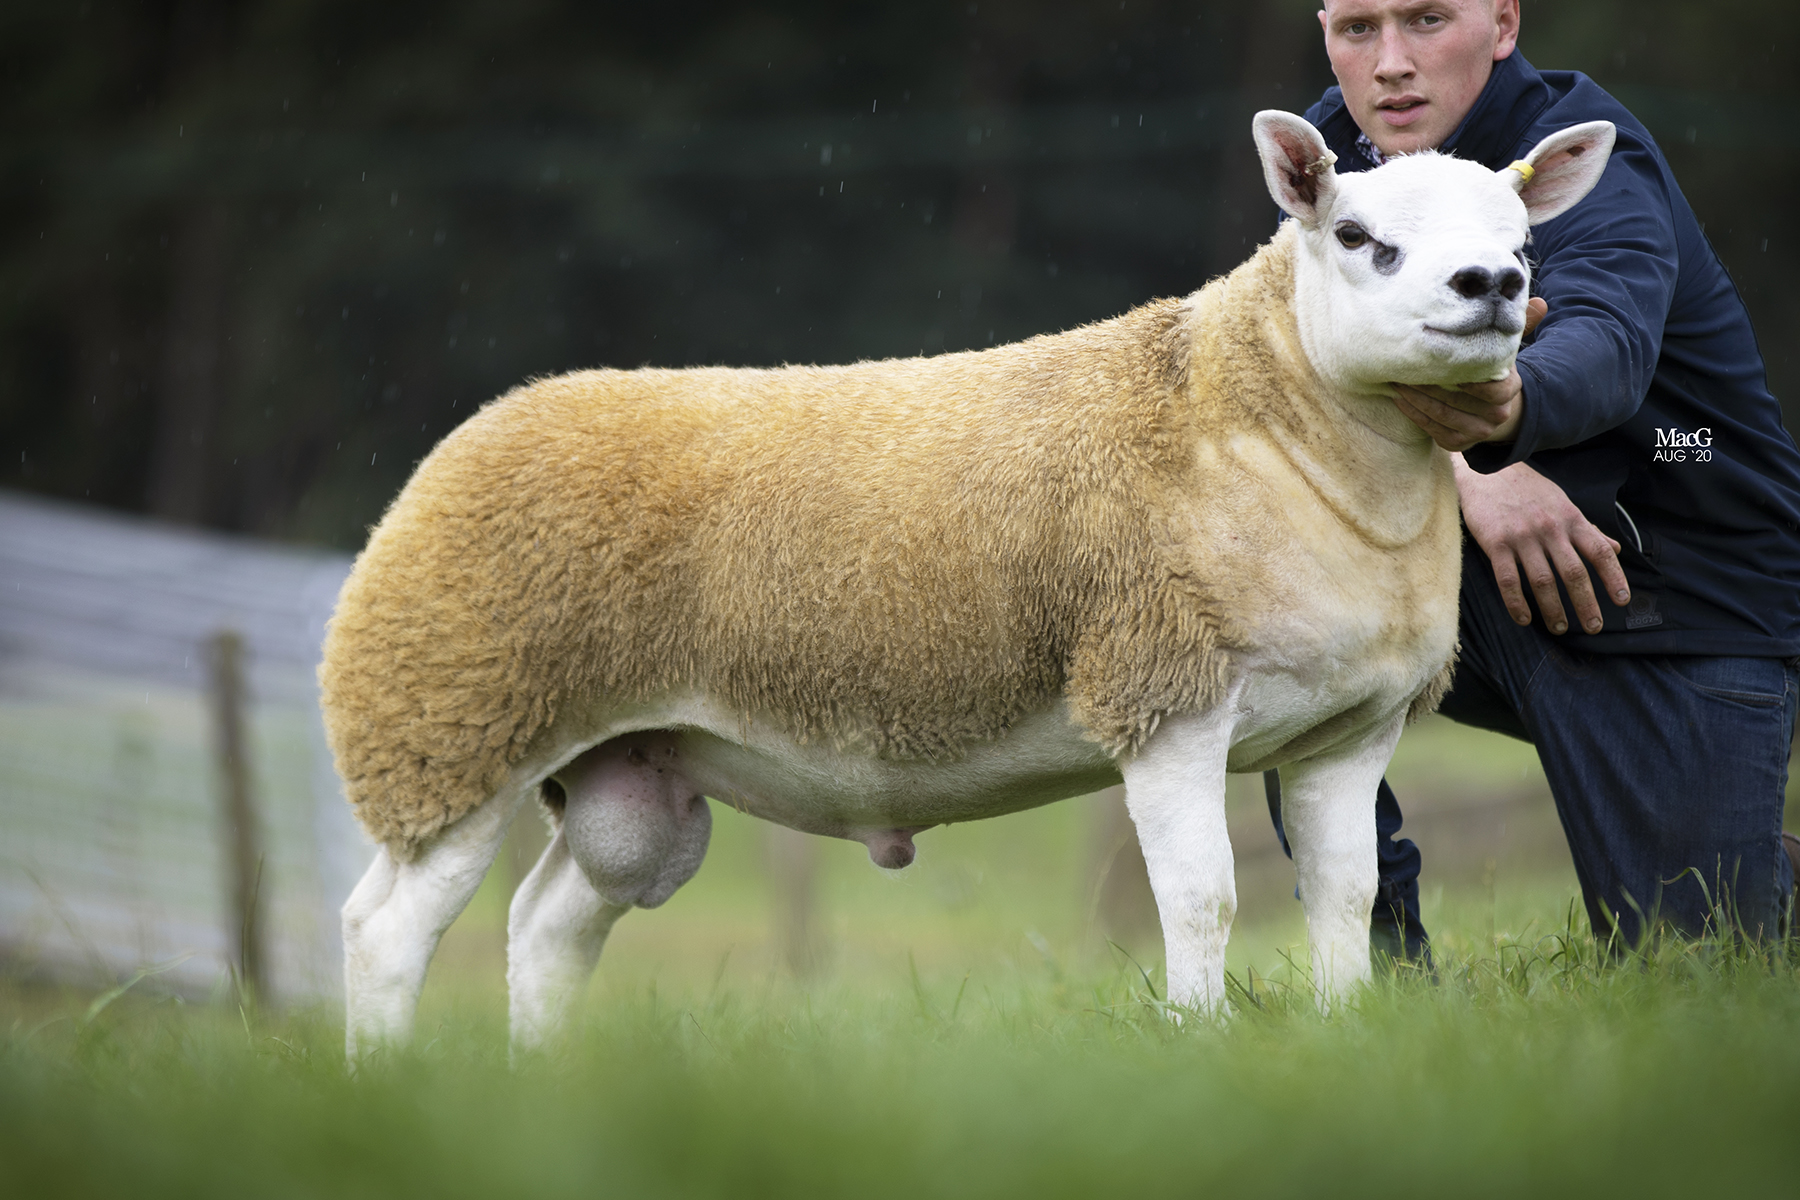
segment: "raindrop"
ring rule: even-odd
[[[829,142],[822,145],[820,153],[820,166],[826,166],[832,163],[833,147]]]
[[[390,193],[390,208],[397,208],[399,197],[397,190]]]

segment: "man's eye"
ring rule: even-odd
[[[1369,24],[1361,22],[1354,22],[1344,28],[1345,34],[1352,37],[1358,37],[1370,32],[1372,28]]]
[[[1444,19],[1441,15],[1435,14],[1426,14],[1417,19],[1416,24],[1422,27],[1431,28],[1439,26],[1445,23]]]
[[[1369,236],[1364,229],[1353,223],[1346,223],[1336,228],[1336,236],[1342,245],[1350,249],[1358,249],[1369,241]]]

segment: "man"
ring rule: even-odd
[[[1554,795],[1595,932],[1636,944],[1652,915],[1692,935],[1706,929],[1719,904],[1750,937],[1774,936],[1787,918],[1795,876],[1781,834],[1786,768],[1800,682],[1800,454],[1782,425],[1745,308],[1649,134],[1622,106],[1579,72],[1537,72],[1517,51],[1519,0],[1327,0],[1319,17],[1338,84],[1305,114],[1338,156],[1339,172],[1372,169],[1390,156],[1434,149],[1502,169],[1551,132],[1588,120],[1614,121],[1619,138],[1601,184],[1574,210],[1533,230],[1532,316],[1541,318],[1507,380],[1452,389],[1397,387],[1396,405],[1439,444],[1453,453],[1466,530],[1460,659],[1445,715],[1535,743]],[[1377,798],[1382,884],[1371,929],[1374,946],[1398,957],[1427,954],[1417,903],[1418,850],[1395,840],[1401,813],[1384,780]],[[1279,832],[1278,783],[1266,780]]]

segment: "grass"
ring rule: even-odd
[[[0,1186],[10,1196],[361,1196],[1079,1196],[1253,1191],[1257,1194],[1695,1195],[1742,1187],[1792,1190],[1792,1132],[1800,1115],[1800,987],[1794,964],[1716,945],[1677,943],[1621,965],[1602,965],[1586,932],[1547,909],[1542,932],[1441,954],[1439,985],[1404,974],[1322,1018],[1290,971],[1236,973],[1237,1016],[1172,1026],[1160,1010],[1156,976],[1121,960],[1078,977],[1040,966],[947,976],[911,969],[905,987],[880,991],[846,981],[803,987],[771,975],[759,987],[620,986],[605,992],[564,1054],[509,1069],[496,995],[468,992],[443,1000],[413,1050],[388,1055],[354,1079],[340,1064],[340,1030],[330,1014],[288,1013],[261,1018],[129,991],[110,1000],[13,989],[4,996],[11,1026],[0,1044]]]
[[[1091,873],[1102,809],[1081,801],[923,836],[919,863],[898,875],[874,871],[857,845],[818,842],[816,922],[823,964],[803,982],[786,972],[773,945],[768,830],[720,805],[707,867],[662,910],[629,916],[614,932],[575,1040],[557,1057],[508,1066],[500,976],[505,901],[522,865],[510,851],[444,944],[427,987],[416,1044],[348,1077],[336,1010],[247,1012],[158,993],[159,975],[122,990],[64,990],[0,976],[0,1196],[499,1197],[1318,1195],[1709,1195],[1736,1189],[1794,1192],[1793,1132],[1800,1123],[1800,966],[1728,946],[1675,942],[1623,963],[1604,965],[1573,908],[1574,880],[1528,748],[1431,722],[1410,734],[1393,773],[1427,857],[1424,916],[1436,939],[1439,983],[1403,973],[1321,1017],[1289,962],[1304,951],[1290,868],[1273,853],[1257,781],[1234,779],[1230,810],[1243,905],[1230,952],[1237,1015],[1222,1023],[1165,1019],[1155,932],[1120,933],[1116,950],[1097,937]]]

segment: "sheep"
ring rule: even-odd
[[[1169,999],[1202,1014],[1224,1011],[1223,953],[1237,901],[1223,805],[1225,774],[1279,767],[1318,995],[1325,1004],[1369,977],[1368,922],[1376,882],[1372,796],[1406,719],[1436,705],[1456,651],[1460,532],[1450,459],[1393,407],[1391,381],[1446,385],[1505,376],[1524,326],[1527,228],[1572,206],[1597,180],[1613,140],[1605,122],[1557,133],[1506,172],[1428,153],[1341,178],[1319,133],[1298,116],[1264,111],[1252,125],[1271,195],[1293,219],[1238,269],[1184,298],[1154,301],[1110,320],[989,350],[830,367],[588,370],[526,384],[483,408],[433,449],[372,532],[331,619],[319,678],[329,737],[351,803],[381,849],[343,908],[348,1054],[406,1037],[430,955],[487,870],[519,805],[541,794],[557,831],[510,908],[508,966],[514,1046],[541,1046],[561,1029],[619,914],[665,901],[700,866],[711,827],[707,796],[801,831],[862,841],[880,866],[906,866],[918,832],[1124,784],[1163,923]],[[1493,288],[1469,298],[1450,283],[1470,266],[1489,272]]]

